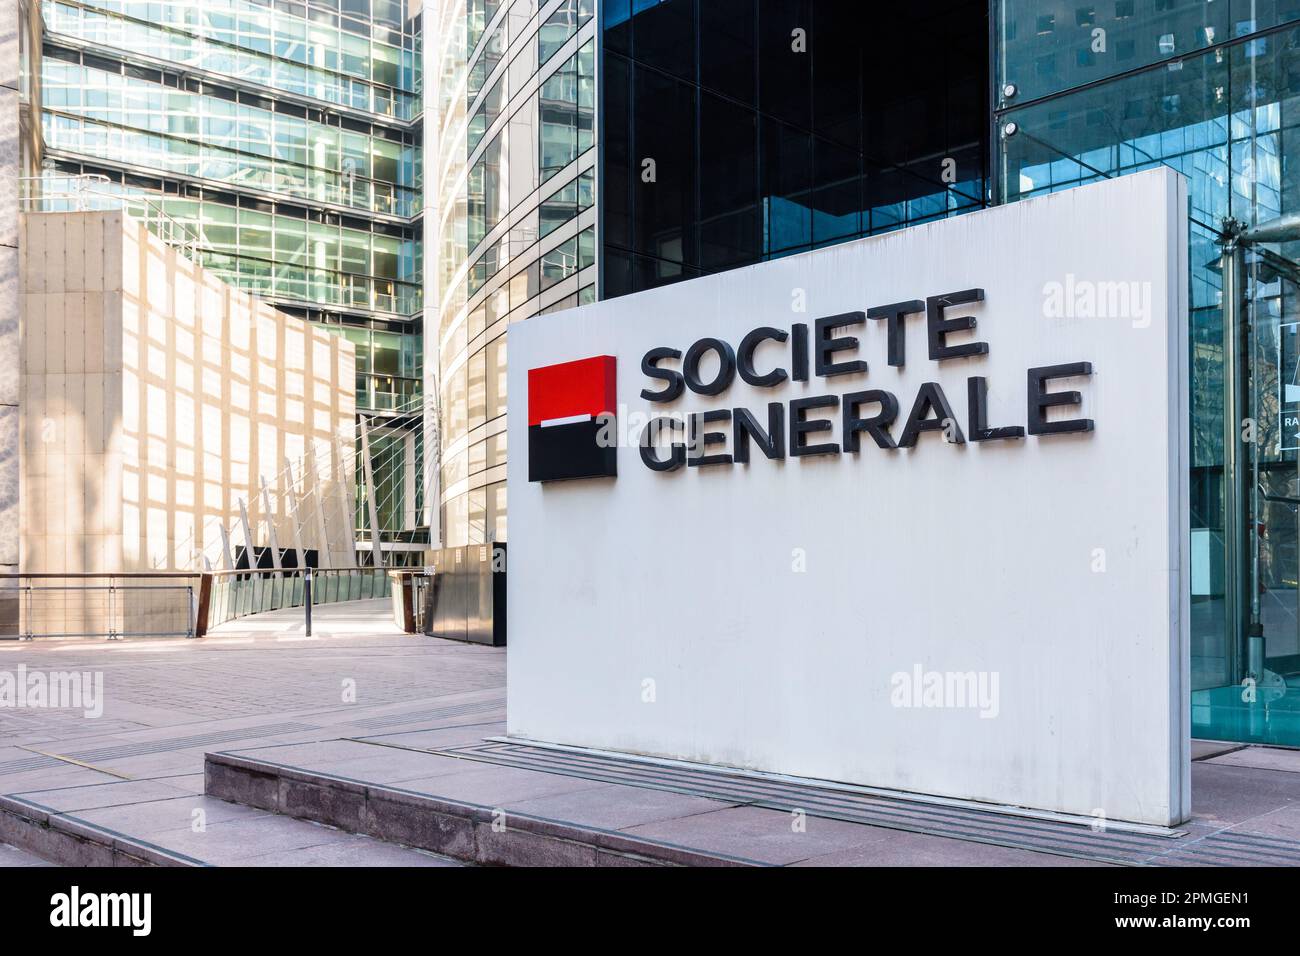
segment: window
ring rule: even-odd
[[[594,198],[594,170],[587,170],[545,199],[540,206],[540,227],[539,238],[544,237],[585,209],[591,206]]]
[[[539,172],[543,182],[562,169],[593,144],[594,132],[595,66],[595,45],[592,39],[542,83],[539,99],[540,129]]]
[[[573,36],[593,15],[594,0],[564,0],[554,13],[543,23],[538,32],[538,55],[537,60],[539,68]]]

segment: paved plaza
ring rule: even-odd
[[[92,718],[75,709],[5,709],[0,717],[0,866],[41,865],[43,856],[81,863],[117,862],[105,847],[158,862],[224,865],[459,865],[465,862],[534,863],[658,861],[742,865],[1088,865],[1167,863],[1300,863],[1300,752],[1197,743],[1193,776],[1195,817],[1177,836],[1120,832],[1090,836],[1088,828],[947,805],[888,799],[851,790],[836,792],[763,778],[554,751],[498,739],[504,734],[506,650],[402,634],[391,623],[387,601],[318,608],[313,638],[304,635],[300,612],[277,612],[230,623],[203,640],[1,643],[0,670],[80,671],[103,674],[103,714]],[[465,816],[467,843],[450,840],[446,854],[416,849],[418,831],[379,839],[337,817],[340,797],[350,793]],[[260,780],[278,774],[281,789],[303,779],[337,803],[329,814],[308,806],[276,814],[276,799],[222,800],[204,793],[207,754],[234,767],[254,768]],[[536,835],[565,837],[505,854],[484,850],[496,815]],[[85,839],[41,844],[56,831]]]
[[[90,720],[77,710],[6,710],[0,713],[0,791],[68,815],[79,822],[119,832],[204,862],[218,864],[447,865],[449,860],[203,796],[203,753],[227,746],[331,739],[365,733],[364,721],[427,710],[439,702],[482,702],[503,715],[504,655],[489,648],[403,636],[391,623],[386,600],[317,608],[312,639],[303,634],[301,609],[233,622],[201,640],[0,643],[0,670],[102,671],[105,700],[102,716]],[[8,852],[0,854],[0,864],[10,863]]]

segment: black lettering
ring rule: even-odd
[[[921,300],[909,300],[871,308],[866,313],[868,318],[887,320],[887,342],[888,364],[893,367],[903,368],[905,361],[905,342],[904,319],[907,315],[922,313],[927,308]]]
[[[838,396],[826,395],[807,398],[795,399],[790,402],[790,417],[789,426],[790,432],[789,451],[792,456],[809,456],[840,453],[839,445],[833,442],[816,444],[805,444],[804,436],[814,433],[832,430],[832,423],[828,420],[823,419],[808,421],[804,417],[806,411],[819,408],[837,408],[839,403]]]
[[[1031,368],[1027,372],[1028,430],[1031,435],[1039,435],[1088,432],[1094,430],[1094,421],[1090,419],[1076,419],[1048,421],[1046,417],[1046,408],[1082,404],[1082,397],[1079,391],[1046,392],[1046,384],[1051,379],[1078,376],[1090,376],[1093,372],[1093,364],[1087,361],[1043,367]]]
[[[977,320],[972,316],[962,316],[948,320],[944,316],[945,310],[953,306],[984,301],[983,289],[969,289],[962,291],[927,298],[926,303],[929,356],[931,360],[937,360],[987,354],[990,347],[984,342],[973,342],[952,346],[946,345],[946,336],[952,332],[975,329]]]
[[[860,310],[817,319],[814,324],[816,343],[815,367],[816,375],[825,377],[856,372],[866,372],[869,364],[863,360],[853,360],[838,362],[831,361],[831,356],[837,352],[855,350],[859,347],[859,340],[854,336],[836,337],[832,334],[836,329],[865,324],[865,314]]]
[[[785,438],[784,405],[779,402],[768,403],[768,427],[766,433],[748,408],[736,408],[733,412],[733,458],[736,463],[747,464],[749,460],[749,443],[752,438],[766,458],[773,460],[783,459],[785,455]]]
[[[792,369],[791,376],[794,381],[807,382],[809,377],[809,355],[808,328],[806,324],[796,322],[791,329],[791,359]]]
[[[680,420],[672,417],[657,417],[648,422],[640,437],[640,456],[644,464],[652,470],[662,472],[670,472],[680,468],[686,463],[686,449],[683,443],[673,443],[670,447],[670,456],[664,460],[658,457],[655,450],[660,435],[664,432],[682,431],[683,426]]]
[[[652,349],[644,355],[641,365],[641,370],[647,377],[662,380],[668,383],[662,390],[654,391],[643,389],[640,394],[644,400],[656,402],[669,402],[679,397],[684,392],[684,382],[681,374],[675,370],[659,369],[657,362],[666,358],[681,359],[681,351],[672,348],[662,347]]]
[[[987,379],[979,376],[968,377],[968,422],[971,441],[981,441],[1020,438],[1025,436],[1025,429],[1020,426],[989,427],[987,423]]]
[[[740,379],[750,385],[758,387],[774,387],[787,379],[787,372],[779,367],[768,373],[761,375],[755,371],[753,364],[753,354],[758,345],[767,340],[783,343],[788,339],[788,332],[770,327],[760,327],[749,332],[741,341],[737,355],[737,369]]]
[[[898,447],[915,447],[920,432],[933,431],[944,432],[947,425],[952,428],[952,443],[962,444],[965,440],[940,384],[932,382],[926,382],[921,386],[898,443]],[[934,418],[927,417],[932,410],[935,414]]]
[[[715,338],[703,338],[694,343],[687,351],[684,359],[682,372],[687,386],[695,393],[703,395],[718,395],[730,385],[735,373],[735,356],[730,344]],[[719,369],[714,379],[709,382],[702,382],[699,376],[699,366],[701,358],[709,351],[715,352],[719,358]]]
[[[895,449],[896,445],[887,427],[896,420],[898,409],[898,401],[892,393],[882,390],[868,390],[844,395],[842,402],[842,437],[844,452],[858,453],[860,449],[860,433],[864,432],[870,435],[878,447],[885,449]],[[857,412],[860,405],[873,404],[880,405],[880,411],[875,415],[865,418],[859,417]]]
[[[732,463],[732,455],[723,453],[707,454],[708,446],[726,443],[726,432],[708,430],[708,424],[726,422],[731,419],[731,412],[727,409],[720,409],[691,414],[689,421],[689,447],[690,451],[687,461],[688,466],[700,466]]]

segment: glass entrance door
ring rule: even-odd
[[[1300,251],[1298,242],[1269,243],[1243,241],[1223,258],[1224,321],[1236,320],[1241,431],[1236,456],[1224,455],[1222,505],[1225,562],[1222,619],[1226,626],[1194,641],[1193,735],[1198,737],[1296,745],[1300,739],[1300,266],[1281,252]],[[1225,369],[1224,391],[1230,408],[1233,376]],[[1234,349],[1231,342],[1223,348],[1226,360]],[[1233,508],[1240,508],[1241,521],[1232,520]]]

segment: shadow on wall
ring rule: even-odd
[[[262,477],[279,475],[285,462],[354,429],[355,358],[352,343],[272,308],[205,271],[120,211],[27,214],[23,218],[20,270],[22,286],[20,571],[27,573],[193,570],[200,556],[223,552],[218,528],[241,528],[240,500],[257,509]],[[39,633],[103,632],[109,605],[80,588],[43,595]],[[177,614],[178,594],[120,596],[113,613],[122,619]],[[315,490],[324,501],[352,500],[354,476],[327,457]],[[350,518],[323,540],[306,527],[307,545],[342,556],[353,548]],[[274,495],[264,518],[286,542],[294,539],[289,495]]]

